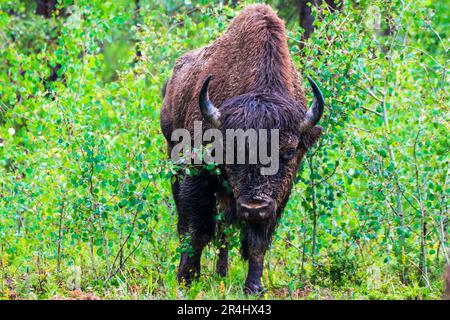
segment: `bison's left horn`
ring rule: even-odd
[[[200,92],[199,99],[199,103],[201,112],[205,120],[212,124],[215,128],[220,126],[219,117],[220,119],[220,112],[213,104],[209,99],[208,90],[208,86],[210,81],[212,77],[210,74],[204,81]]]
[[[313,90],[314,97],[315,97],[312,105],[307,112],[305,119],[301,126],[301,131],[305,132],[315,126],[320,120],[322,116],[324,109],[324,98],[322,93],[315,82],[308,76],[307,78]]]

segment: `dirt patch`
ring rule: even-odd
[[[85,293],[78,289],[75,289],[77,290],[70,291],[68,297],[64,297],[57,295],[51,298],[51,300],[102,300],[98,297],[94,293],[90,292]]]

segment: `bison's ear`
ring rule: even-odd
[[[318,140],[321,137],[323,129],[321,126],[316,125],[307,132],[302,135],[302,138],[300,146],[305,147],[303,148],[308,149],[314,145]]]
[[[199,95],[199,104],[202,115],[204,119],[208,122],[214,127],[218,128],[220,125],[219,117],[220,119],[220,112],[213,104],[209,99],[208,88],[209,83],[212,78],[210,74],[204,81]]]

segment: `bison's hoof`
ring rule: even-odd
[[[244,292],[247,294],[256,295],[263,295],[266,291],[266,290],[261,284],[255,283],[246,283],[244,288]]]

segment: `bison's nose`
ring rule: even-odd
[[[237,211],[238,217],[246,221],[251,222],[261,222],[268,219],[272,218],[275,214],[274,202],[273,200],[267,201],[268,200],[245,201],[239,199],[237,204],[238,206]]]

